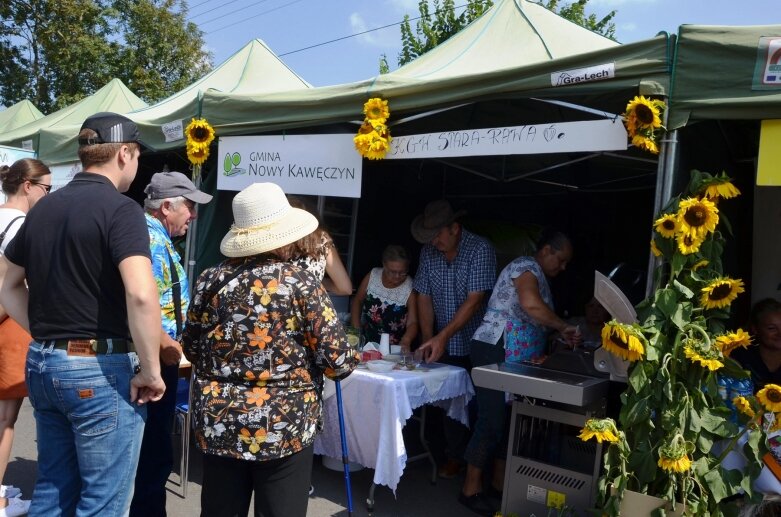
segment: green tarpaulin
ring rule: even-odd
[[[75,140],[82,123],[88,117],[98,112],[109,111],[120,113],[125,113],[146,106],[144,102],[134,94],[118,79],[114,79],[91,95],[74,104],[13,130],[0,135],[0,143],[17,147],[22,147],[23,142],[30,141],[42,160],[49,164],[59,162],[43,157],[44,144],[39,142],[40,133],[45,130],[61,130],[69,135],[73,143],[64,149],[62,162],[77,160]],[[45,146],[47,152],[52,151],[48,142]]]
[[[781,82],[776,78],[775,86],[762,86],[759,82],[766,61],[774,59],[760,44],[763,37],[781,38],[781,25],[751,26],[709,26],[683,25],[679,29],[671,86],[670,103],[667,127],[671,130],[681,128],[692,120],[717,119],[781,119]],[[781,53],[775,56],[775,66],[781,65]]]
[[[5,133],[11,131],[44,117],[44,116],[29,100],[25,99],[0,112],[0,138]]]

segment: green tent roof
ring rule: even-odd
[[[310,88],[310,84],[296,74],[259,39],[254,39],[205,76],[182,90],[151,106],[139,106],[131,113],[125,113],[138,124],[142,140],[153,149],[160,150],[184,146],[184,139],[166,143],[161,125],[179,120],[186,126],[191,117],[200,116],[200,97],[207,91],[215,91],[227,94],[241,94],[262,95],[269,92],[288,91]],[[42,131],[39,157],[48,163],[61,163],[76,159],[76,132],[73,128],[57,127]],[[78,121],[79,128],[82,121]]]
[[[0,138],[4,133],[12,131],[18,128],[41,118],[45,116],[28,100],[25,99],[0,112]]]
[[[38,137],[45,130],[52,130],[61,128],[73,136],[74,142],[83,121],[89,116],[99,112],[108,111],[119,113],[125,113],[142,107],[147,104],[134,94],[118,79],[112,79],[110,82],[91,95],[71,105],[0,136],[0,143],[13,146],[22,147],[22,141],[33,140],[33,148],[37,150],[40,158],[48,163],[54,163],[41,156],[43,147]],[[76,159],[76,151],[75,146],[70,152],[72,161]]]
[[[592,96],[598,96],[621,90],[631,90],[648,95],[667,95],[670,63],[667,35],[660,35],[652,39],[510,68],[473,73],[466,69],[459,75],[430,79],[409,78],[397,73],[391,73],[354,83],[263,95],[233,94],[205,91],[202,102],[202,113],[216,129],[219,136],[237,135],[329,124],[362,119],[362,105],[369,97],[379,96],[387,99],[392,113],[392,122],[403,114],[423,110],[429,110],[482,99],[502,97],[524,98],[535,97],[577,101]],[[552,84],[552,74],[576,69],[614,63],[615,76],[610,79],[561,86]]]
[[[755,89],[755,74],[766,61],[767,55],[759,50],[760,37],[781,37],[781,25],[749,26],[709,26],[683,25],[679,29],[672,80],[667,127],[671,130],[685,126],[690,120],[705,119],[781,119],[781,84],[769,89]]]
[[[431,80],[470,74],[476,74],[540,63],[584,53],[619,46],[616,42],[563,18],[539,4],[526,0],[497,0],[491,8],[465,28],[433,49],[389,74],[393,76]]]

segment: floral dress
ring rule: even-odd
[[[361,330],[366,342],[379,342],[381,333],[388,333],[390,337],[390,344],[398,345],[406,330],[407,309],[407,301],[412,291],[413,281],[408,276],[401,285],[395,288],[386,288],[382,283],[382,268],[374,268],[370,273],[366,296],[362,305],[361,314]]]
[[[254,461],[275,459],[291,455],[312,444],[320,422],[322,381],[323,373],[334,380],[347,376],[357,365],[356,349],[349,345],[330,300],[320,282],[310,273],[294,265],[263,255],[245,258],[230,259],[204,271],[198,278],[182,339],[185,355],[194,364],[196,385],[193,402],[196,441],[199,449],[208,454]]]

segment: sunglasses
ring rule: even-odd
[[[47,184],[34,181],[30,180],[28,180],[31,184],[36,185],[40,187],[44,190],[46,194],[50,193],[52,186],[51,184]]]

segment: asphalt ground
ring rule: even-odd
[[[369,492],[374,471],[367,468],[351,473],[353,509],[352,515],[359,516],[373,515],[377,517],[435,516],[452,517],[468,517],[476,515],[459,504],[457,498],[463,479],[463,474],[453,479],[438,479],[435,485],[431,483],[431,467],[429,461],[422,460],[407,464],[395,497],[388,487],[378,486],[375,491],[375,505],[373,514],[368,513],[365,501]],[[15,429],[15,440],[4,483],[11,484],[21,488],[25,497],[29,498],[32,493],[37,473],[36,433],[32,407],[25,399]],[[312,478],[315,492],[310,496],[307,517],[348,516],[344,472],[324,468],[320,457],[315,456]],[[202,471],[201,454],[191,444],[189,476],[186,499],[180,496],[181,490],[178,473],[178,458],[175,458],[175,472],[170,476],[168,485],[167,512],[170,517],[189,517],[200,515],[200,504]],[[407,443],[410,456],[420,449],[419,443]],[[174,436],[174,450],[179,452],[179,436]],[[409,432],[407,441],[414,442],[414,433]]]

